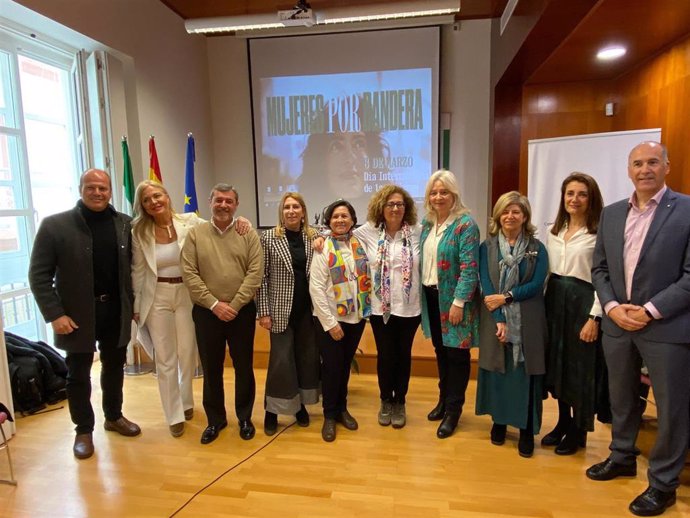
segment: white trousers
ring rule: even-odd
[[[194,408],[192,381],[196,366],[197,350],[192,313],[192,304],[185,284],[174,284],[157,282],[153,304],[146,321],[154,346],[156,367],[161,400],[166,419],[169,425],[184,422],[184,410]]]

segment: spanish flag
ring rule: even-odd
[[[149,179],[156,182],[162,183],[162,177],[155,144],[155,140],[154,136],[150,136],[149,143],[149,154],[150,160],[149,175]]]

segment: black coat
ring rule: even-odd
[[[70,210],[45,218],[39,228],[34,242],[29,269],[29,283],[38,306],[46,322],[51,322],[66,314],[80,327],[68,335],[55,335],[56,346],[68,352],[95,352],[95,309],[93,267],[93,249],[91,233],[78,206]],[[126,347],[130,341],[133,298],[130,267],[131,261],[131,218],[108,207],[112,211],[118,248],[118,279],[121,310],[120,332],[118,346]]]

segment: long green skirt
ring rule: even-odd
[[[505,373],[493,372],[480,368],[478,373],[476,406],[474,411],[478,415],[491,414],[494,423],[511,426],[522,429],[526,429],[528,424],[530,398],[532,402],[532,419],[533,431],[535,435],[539,433],[542,419],[543,376],[531,376],[526,373],[523,361],[514,366],[511,348],[505,347]]]
[[[592,285],[577,278],[560,276],[552,274],[547,285],[546,298],[546,309],[549,337],[547,352],[546,388],[555,398],[573,408],[577,426],[584,430],[592,431],[594,427],[594,414],[598,415],[599,421],[610,422],[610,409],[608,391],[607,371],[600,337],[594,342],[589,343],[581,341],[579,337],[580,331],[588,318],[593,301],[594,291]]]

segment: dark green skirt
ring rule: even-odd
[[[505,373],[495,372],[480,368],[478,374],[475,413],[479,415],[490,414],[494,423],[507,425],[522,429],[527,429],[529,413],[529,402],[532,401],[532,419],[533,431],[534,435],[539,434],[542,418],[543,375],[530,376],[526,373],[524,361],[515,366],[510,348],[505,348]]]
[[[549,279],[545,297],[548,331],[546,388],[555,398],[565,403],[573,408],[577,426],[584,430],[592,431],[594,427],[594,415],[602,422],[610,422],[610,409],[608,392],[607,371],[601,344],[601,336],[594,342],[589,343],[581,341],[579,337],[580,331],[588,319],[594,298],[594,290],[592,285],[577,278],[560,276],[552,274]]]

